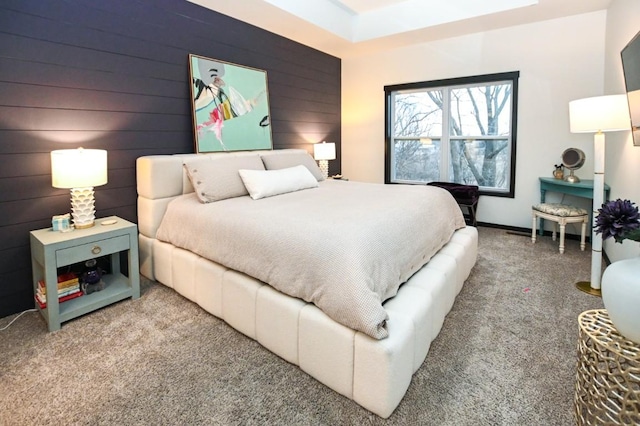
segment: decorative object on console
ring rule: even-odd
[[[564,179],[570,183],[576,183],[580,182],[580,179],[574,175],[574,170],[576,170],[583,166],[585,161],[585,155],[583,151],[579,149],[575,148],[568,148],[563,152],[562,157],[562,165],[570,170],[570,174]],[[556,166],[556,170],[559,168]],[[554,175],[555,178],[555,172]]]
[[[598,213],[594,210],[603,204],[604,192],[605,137],[603,132],[629,130],[629,115],[626,94],[585,98],[569,102],[570,123],[570,129],[572,133],[594,133],[594,180],[593,195],[594,217]],[[592,246],[591,281],[581,281],[576,284],[577,288],[590,294],[600,296],[602,265],[602,238],[594,231],[591,238]]]
[[[53,231],[62,232],[68,232],[72,230],[70,220],[71,222],[71,215],[68,213],[61,215],[56,215],[52,217],[52,227]]]
[[[269,115],[269,106],[266,71],[190,54],[189,59],[190,86],[195,146],[196,152],[201,153],[222,151],[267,150],[272,149],[272,139]]]
[[[318,160],[320,169],[321,169],[323,176],[326,180],[328,177],[328,160],[334,160],[336,157],[335,143],[328,143],[324,141],[314,145],[314,156],[315,160]]]
[[[94,187],[107,184],[107,150],[77,148],[79,149],[72,149],[56,150],[51,152],[52,186],[56,188],[70,189],[73,222],[76,229],[88,228],[94,226],[95,210]]]
[[[608,312],[612,322],[620,333],[626,338],[640,344],[640,284],[640,258],[636,257],[615,262],[606,268],[602,278],[602,293],[603,303]],[[622,243],[625,239],[640,242],[640,214],[637,207],[631,201],[618,199],[607,203],[598,210],[595,232],[602,235],[603,240],[613,237],[617,243]]]
[[[95,259],[90,259],[85,262],[85,270],[82,275],[82,290],[84,294],[90,294],[104,289],[106,285],[102,278],[102,272],[97,264],[97,260]]]
[[[564,176],[563,164],[558,164],[560,165],[554,165],[555,169],[553,172],[553,175],[555,179],[563,180]]]

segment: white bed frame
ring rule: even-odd
[[[470,226],[456,231],[451,240],[384,305],[389,315],[388,324],[389,338],[377,340],[335,322],[312,304],[283,294],[253,278],[156,239],[155,235],[169,202],[177,196],[194,191],[183,169],[183,160],[196,154],[140,157],[137,161],[138,218],[141,273],[173,289],[287,361],[296,365],[317,380],[381,417],[388,418],[402,399],[410,384],[413,373],[422,365],[433,339],[437,336],[450,309],[476,261],[477,255],[477,230]],[[216,156],[246,155],[238,153],[197,154]],[[269,156],[269,150],[260,153]]]

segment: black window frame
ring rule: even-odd
[[[520,71],[506,72],[444,79],[409,83],[390,85],[384,86],[385,96],[385,184],[396,184],[396,182],[391,182],[392,160],[391,150],[393,149],[392,136],[393,123],[391,122],[392,102],[392,92],[421,89],[427,89],[474,84],[483,84],[508,80],[512,82],[511,119],[511,149],[510,170],[509,187],[507,191],[501,192],[488,191],[480,188],[480,195],[510,198],[515,198],[515,184],[517,140],[518,85]]]

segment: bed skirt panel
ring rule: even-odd
[[[238,272],[232,270],[228,270],[223,274],[222,293],[222,317],[226,322],[237,330],[249,337],[256,340],[256,316],[257,296],[260,289],[264,284],[256,280]]]
[[[153,238],[149,238],[141,233],[138,235],[139,247],[139,268],[140,274],[152,280],[155,280],[154,268],[153,264],[154,260],[153,251],[154,241],[157,241]]]
[[[408,317],[402,315],[395,311],[390,311],[388,324],[389,336],[381,340],[376,340],[362,333],[356,333],[355,337],[354,378],[354,401],[381,417],[388,418],[402,400],[410,384],[413,371],[415,333],[413,321]]]
[[[258,293],[256,308],[256,335],[257,341],[272,352],[289,362],[296,365],[300,364],[298,355],[299,341],[299,320],[301,311],[307,304],[302,300],[284,295],[270,286],[262,286]]]
[[[312,304],[308,304],[300,311],[299,326],[299,365],[302,370],[337,392],[353,400],[354,364],[354,347],[355,331],[334,321]]]
[[[433,300],[431,295],[426,291],[416,286],[411,287],[407,286],[402,293],[402,297],[395,297],[384,304],[385,310],[396,313],[395,320],[400,316],[405,316],[413,322],[413,329],[414,347],[412,363],[412,373],[416,371],[422,364],[428,352],[431,342],[436,337],[433,333]]]

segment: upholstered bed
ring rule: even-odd
[[[420,367],[477,258],[477,230],[464,225],[461,212],[448,192],[440,188],[380,185],[322,179],[312,158],[303,150],[270,151],[156,156],[140,157],[137,162],[138,209],[141,273],[173,289],[287,361],[297,365],[314,378],[381,417],[387,418],[401,401],[416,370]]]

